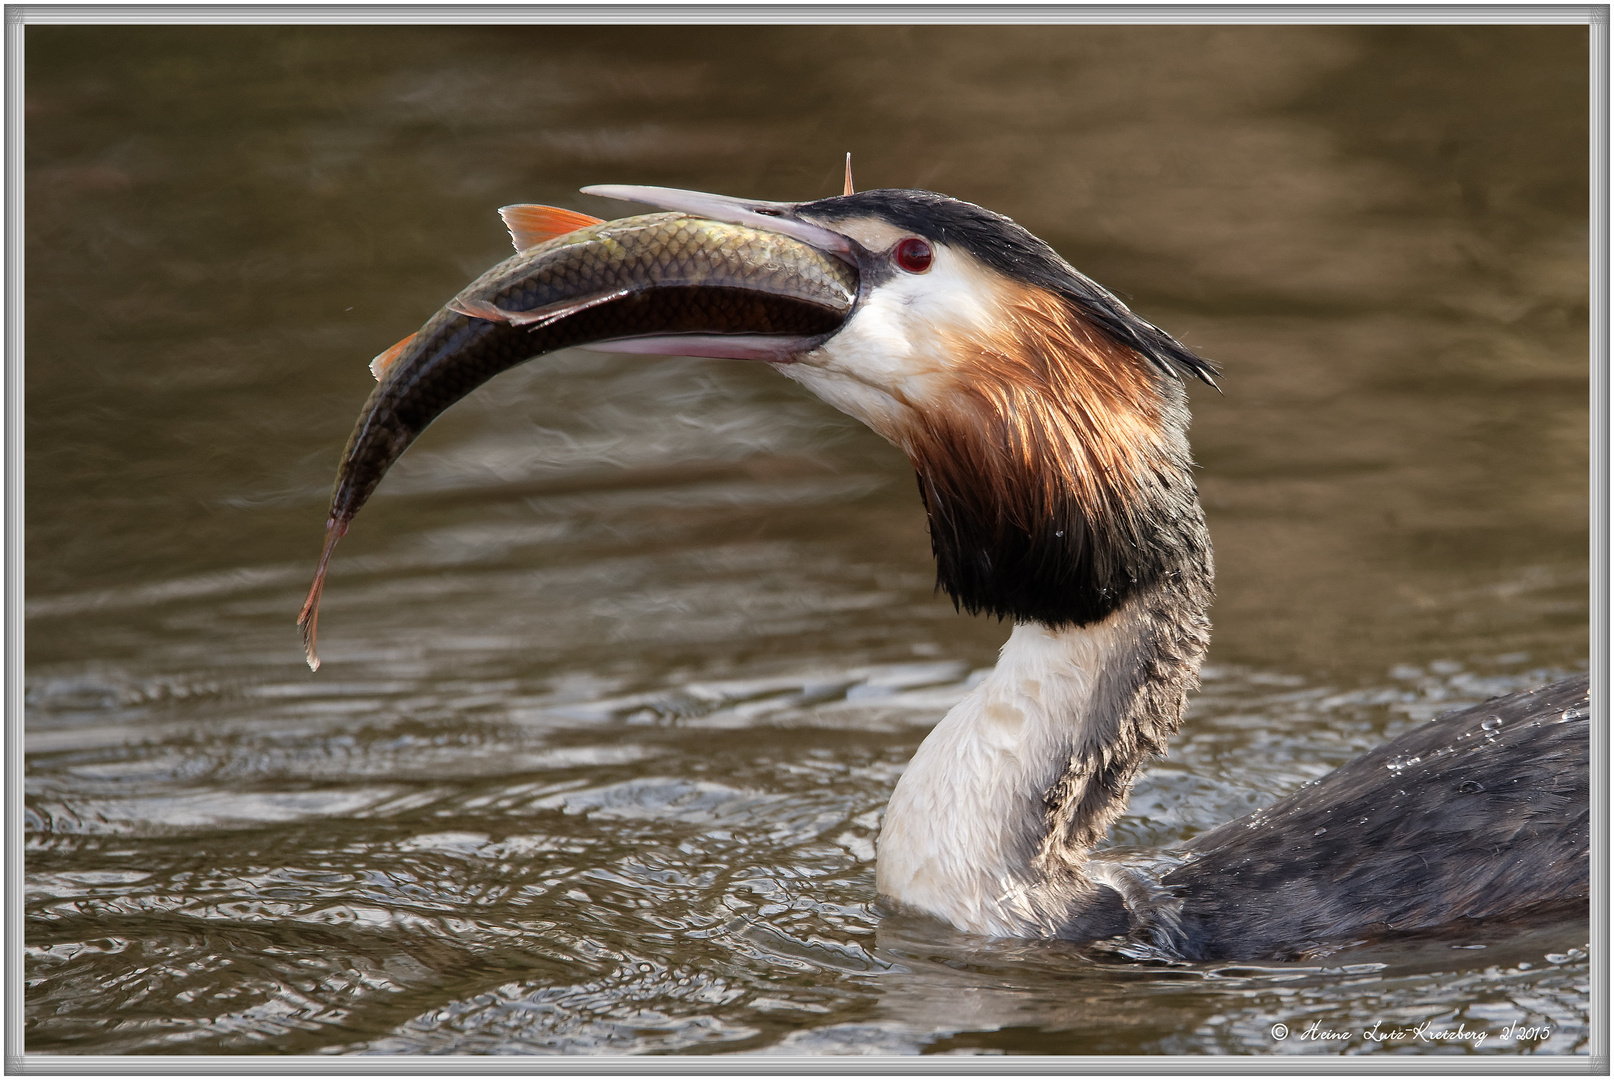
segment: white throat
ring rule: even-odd
[[[1080,852],[1072,859],[1051,836],[1051,796],[1077,755],[1101,755],[1114,730],[1113,680],[1102,676],[1127,663],[1138,642],[1137,620],[1125,606],[1100,624],[1054,631],[1032,622],[1016,625],[993,672],[931,731],[900,778],[888,806],[879,841],[877,883],[881,895],[982,935],[1019,937],[1056,935],[1087,888],[1080,871]]]

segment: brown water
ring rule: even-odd
[[[834,194],[848,149],[861,186],[931,187],[1008,213],[1226,370],[1225,396],[1196,386],[1194,442],[1218,563],[1217,631],[1205,685],[1170,756],[1141,782],[1115,842],[1157,847],[1264,804],[1436,711],[1584,668],[1588,657],[1587,29],[1581,28],[43,28],[26,35],[26,1048],[47,1053],[1257,1053],[1473,1052],[1472,1046],[1366,1039],[1369,1026],[1487,1031],[1479,1052],[1586,1052],[1590,983],[1584,924],[1474,931],[1302,965],[1133,964],[1091,948],[972,939],[874,908],[872,844],[891,785],[922,736],[992,658],[1007,629],[938,599],[911,473],[894,449],[759,365],[563,353],[502,376],[439,420],[389,476],[336,556],[320,630],[325,669],[309,674],[292,624],[313,567],[337,455],[371,383],[365,365],[506,251],[496,206],[537,200],[615,216],[621,207],[574,194],[583,183],[650,183],[788,200]],[[1312,1022],[1354,1034],[1342,1043],[1299,1038]],[[1503,1039],[1519,1023],[1551,1028],[1547,1039]]]

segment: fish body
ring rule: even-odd
[[[495,375],[536,356],[570,346],[649,334],[706,334],[810,336],[834,331],[851,307],[858,289],[854,269],[787,237],[671,212],[598,223],[520,252],[486,272],[432,317],[394,360],[386,364],[345,448],[331,507],[332,518],[352,519],[399,454],[441,413]]]
[[[314,647],[318,602],[331,550],[392,464],[436,417],[493,376],[534,357],[563,348],[593,343],[689,337],[706,344],[705,354],[732,355],[784,360],[818,337],[835,332],[852,308],[858,292],[858,274],[850,264],[784,235],[681,213],[661,213],[592,224],[527,248],[484,273],[411,336],[378,357],[371,367],[378,380],[347,442],[333,490],[324,551],[300,619],[310,667],[318,668]],[[518,245],[524,235],[511,228]]]

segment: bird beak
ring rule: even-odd
[[[665,210],[683,212],[712,220],[735,224],[788,236],[841,259],[854,267],[858,266],[855,242],[842,234],[803,219],[797,215],[798,204],[745,199],[693,191],[653,186],[621,185],[593,185],[580,189],[582,193],[616,200],[639,203]]]

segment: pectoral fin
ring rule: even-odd
[[[528,329],[537,329],[581,311],[630,295],[631,289],[622,289],[581,299],[571,299],[528,310],[510,310],[498,307],[487,301],[471,298],[457,298],[448,305],[452,310],[470,317],[505,323]]]

